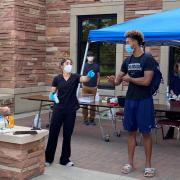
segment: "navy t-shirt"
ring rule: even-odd
[[[172,90],[177,96],[180,95],[180,77],[177,75],[172,75],[170,78],[170,90]]]
[[[95,63],[92,64],[86,63],[84,69],[83,75],[87,75],[87,73],[91,70],[93,70],[95,72],[95,76],[94,77],[90,79],[91,80],[85,83],[82,83],[86,86],[91,87],[96,87],[97,85],[97,76],[98,78],[97,74],[101,71],[99,69],[99,65]]]
[[[130,76],[131,77],[135,78],[139,78],[144,76],[144,71],[146,71],[153,70],[155,67],[155,61],[152,55],[143,53],[140,57],[134,57],[133,55],[125,60],[122,65],[121,70],[123,72],[126,74],[128,73]],[[127,99],[144,99],[152,97],[151,89],[150,86],[146,86],[138,85],[135,84],[130,82],[128,88],[128,90],[126,96]],[[142,58],[144,58],[143,61],[143,68],[141,63],[141,61],[142,63]]]
[[[78,86],[78,85],[80,81],[80,75],[76,74],[71,74],[71,75],[67,81],[64,78],[62,74],[58,75],[53,79],[52,86],[57,88],[58,92],[58,95],[59,103],[54,105],[57,107],[63,109],[77,110],[79,107],[78,99],[77,98],[76,93]]]

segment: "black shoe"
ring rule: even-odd
[[[174,127],[170,127],[165,137],[163,138],[166,139],[173,139],[174,137]]]
[[[94,120],[90,120],[89,123],[90,125],[95,126],[96,126],[96,122]]]
[[[174,139],[174,136],[172,135],[167,135],[163,138],[166,140],[167,139]]]
[[[83,124],[87,126],[90,124],[88,120],[84,120]]]

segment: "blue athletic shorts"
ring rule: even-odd
[[[155,127],[155,123],[154,108],[153,101],[152,97],[147,99],[134,100],[126,99],[125,103],[124,116],[124,122],[123,120],[124,129],[130,132],[139,130],[139,132],[144,133],[148,133],[152,130],[151,129]]]

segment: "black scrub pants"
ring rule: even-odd
[[[59,163],[63,165],[65,165],[70,161],[69,159],[71,155],[71,138],[74,128],[75,121],[76,117],[76,110],[59,109],[56,105],[54,106],[52,117],[49,132],[49,136],[47,145],[45,153],[46,162],[52,163],[54,160],[58,139],[58,138],[60,131],[62,125],[63,127],[63,139],[62,150],[60,159]]]

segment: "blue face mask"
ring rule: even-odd
[[[134,50],[131,46],[130,44],[126,44],[125,47],[125,49],[128,54],[132,54]]]

